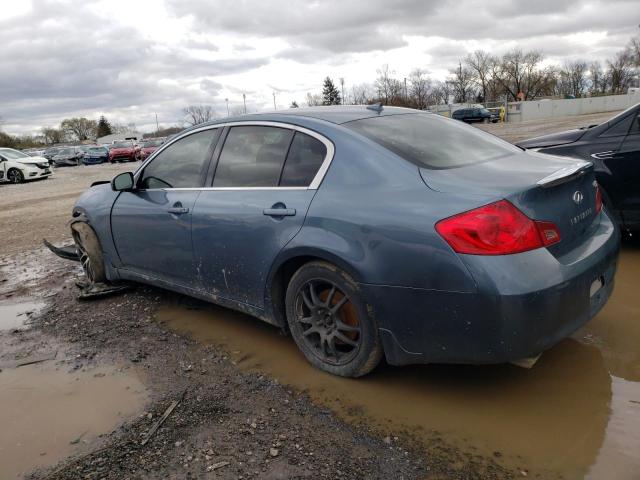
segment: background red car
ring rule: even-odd
[[[164,143],[164,139],[160,138],[150,139],[144,141],[140,146],[138,153],[138,159],[143,161],[161,145]]]
[[[109,163],[122,162],[134,162],[137,158],[138,152],[138,148],[134,144],[132,140],[126,140],[122,141],[118,141],[114,142],[110,148],[109,153]]]

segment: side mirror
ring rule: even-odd
[[[120,174],[113,178],[111,182],[111,186],[112,190],[117,191],[132,191],[134,188],[134,178],[132,172],[126,172]]]

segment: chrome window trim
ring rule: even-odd
[[[318,140],[325,145],[327,152],[321,165],[311,183],[306,187],[283,187],[279,186],[271,187],[205,187],[183,188],[145,189],[144,191],[153,191],[157,190],[172,191],[214,191],[218,190],[222,191],[227,190],[317,190],[325,176],[335,155],[335,147],[332,141],[320,134],[307,128],[292,124],[274,121],[233,121],[213,125],[209,125],[188,131],[174,138],[169,142],[163,145],[155,151],[146,160],[134,173],[134,179],[137,184],[139,175],[148,164],[165,149],[183,138],[192,134],[208,130],[212,130],[220,128],[238,126],[268,126],[287,129],[304,133]]]

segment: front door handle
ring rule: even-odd
[[[296,210],[292,208],[269,208],[263,210],[263,215],[275,217],[294,216],[296,215]]]
[[[189,212],[189,208],[185,207],[172,207],[167,210],[168,213],[180,215],[178,214],[184,214]]]

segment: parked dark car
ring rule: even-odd
[[[490,122],[495,123],[499,121],[499,114],[490,112],[487,108],[473,107],[475,108],[463,108],[456,110],[452,113],[452,118],[458,120],[464,121],[466,123],[488,123]]]
[[[487,133],[440,116],[403,108],[350,106],[295,109],[280,113],[250,115],[199,125],[182,132],[151,155],[134,173],[121,173],[108,184],[95,185],[75,203],[71,228],[87,276],[93,282],[135,281],[162,287],[246,312],[289,331],[310,363],[336,375],[360,376],[375,368],[383,354],[390,364],[433,363],[500,363],[535,357],[583,325],[604,306],[613,288],[620,233],[602,210],[591,163],[530,154]]]
[[[51,162],[53,158],[53,157],[60,149],[65,147],[49,147],[44,151],[43,156],[45,158]]]
[[[163,144],[164,140],[162,139],[151,139],[143,142],[140,146],[138,153],[138,159],[143,161],[150,155],[159,147]]]
[[[640,103],[611,118],[604,123],[529,139],[518,143],[519,147],[535,150],[540,153],[584,159],[594,163],[596,178],[600,185],[604,203],[618,223],[629,231],[640,231]]]
[[[52,159],[53,163],[57,166],[75,166],[79,165],[81,161],[84,157],[84,149],[80,147],[74,146],[61,148],[53,154]]]
[[[88,165],[99,164],[107,162],[109,159],[109,149],[105,147],[99,146],[90,146],[84,154],[83,161],[82,159],[83,164]]]
[[[109,160],[111,163],[120,162],[131,162],[136,160],[138,152],[138,149],[132,140],[126,140],[122,141],[117,141],[113,143],[109,151]]]

